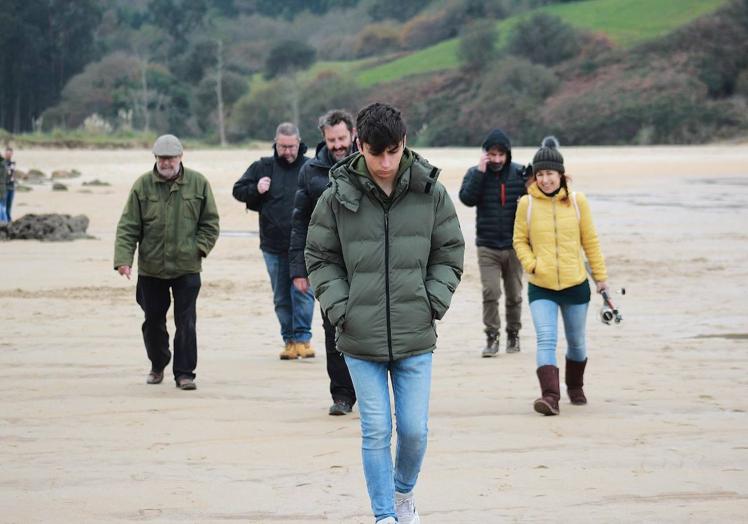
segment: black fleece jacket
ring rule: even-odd
[[[299,173],[297,189],[294,202],[294,208],[292,216],[292,228],[289,253],[290,278],[308,277],[304,257],[304,252],[308,227],[312,213],[320,196],[329,185],[329,171],[335,162],[323,140],[317,145],[315,157],[304,164]]]
[[[300,168],[310,159],[304,155],[308,147],[302,143],[296,160],[290,164],[279,156],[273,145],[273,157],[263,157],[252,163],[243,175],[233,186],[233,195],[235,199],[245,203],[247,208],[259,212],[260,238],[260,249],[273,254],[287,254],[290,245],[291,219]],[[257,181],[266,176],[271,178],[270,189],[263,195],[257,191]]]

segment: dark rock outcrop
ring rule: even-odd
[[[65,241],[83,238],[93,238],[86,233],[89,223],[88,217],[84,215],[73,216],[64,214],[28,214],[10,223],[0,224],[0,240],[31,239],[46,241]]]

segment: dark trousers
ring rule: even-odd
[[[321,313],[325,335],[325,339],[327,370],[330,381],[330,391],[333,401],[341,400],[346,401],[353,405],[356,400],[356,395],[349,371],[343,356],[336,348],[335,336],[336,334],[334,326],[330,323],[323,311]]]
[[[169,336],[166,325],[166,315],[171,303],[170,289],[174,299],[174,318],[176,329],[174,337],[174,356],[173,371],[175,380],[180,377],[189,377],[194,379],[197,360],[196,321],[196,302],[201,284],[200,273],[191,273],[172,279],[165,279],[143,276],[138,276],[136,291],[136,300],[145,313],[145,320],[142,326],[143,338],[152,369],[161,372],[168,364],[171,358],[169,347]]]

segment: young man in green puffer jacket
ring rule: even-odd
[[[331,168],[331,185],[319,199],[309,226],[305,254],[309,277],[322,308],[337,331],[337,349],[344,354],[360,406],[364,471],[375,519],[382,522],[420,523],[413,499],[413,491],[426,449],[432,358],[436,342],[435,320],[444,317],[463,272],[464,240],[452,201],[443,185],[438,182],[439,170],[405,146],[407,129],[399,111],[389,105],[376,103],[363,108],[357,116],[358,152]],[[392,380],[397,422],[398,447],[395,470],[390,451],[392,425],[389,402],[388,375]]]

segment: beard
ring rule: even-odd
[[[176,178],[179,173],[180,166],[163,168],[157,164],[157,171],[161,177],[167,180],[172,180]]]
[[[496,173],[500,172],[503,168],[505,164],[502,162],[488,162],[487,165],[487,169],[492,172]]]
[[[331,150],[330,149],[331,155],[336,162],[341,160],[349,155],[350,151],[350,148],[340,148]]]

